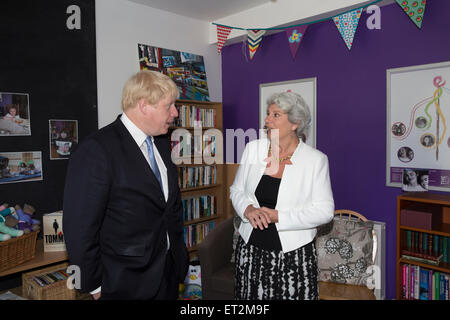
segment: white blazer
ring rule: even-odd
[[[333,219],[334,213],[334,202],[330,182],[328,160],[327,156],[321,152],[300,141],[291,158],[292,165],[285,165],[279,189],[275,210],[278,211],[279,221],[275,224],[278,231],[283,252],[289,252],[307,244],[315,238],[317,226],[327,223]],[[245,242],[249,240],[253,227],[243,214],[248,205],[252,205],[256,208],[260,208],[254,192],[268,164],[264,160],[268,157],[269,139],[260,139],[249,142],[246,146],[241,159],[241,163],[237,171],[234,182],[230,188],[230,198],[236,212],[242,219],[239,229],[240,234]]]

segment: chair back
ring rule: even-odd
[[[348,218],[348,221],[353,221],[351,220],[358,221],[362,221],[367,222],[368,220],[366,217],[359,213],[355,211],[347,209],[342,209],[338,210],[335,210],[334,215],[339,217],[342,221],[343,218]],[[375,261],[377,253],[377,236],[376,232],[372,228],[373,242],[372,263],[375,263]]]

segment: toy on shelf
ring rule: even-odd
[[[25,203],[23,211],[19,205],[15,205],[16,220],[17,218],[19,220],[18,225],[18,230],[22,230],[26,233],[30,233],[29,232],[38,230],[40,227],[40,221],[37,220],[32,218],[32,215],[35,211],[35,209],[31,206]]]
[[[24,233],[24,231],[11,228],[5,225],[5,223],[6,219],[2,216],[0,214],[0,232],[4,234],[8,235],[12,237],[18,237],[23,235]],[[8,239],[4,239],[1,241],[10,240]],[[5,238],[4,235],[3,238]]]

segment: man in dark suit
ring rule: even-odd
[[[124,86],[122,101],[123,114],[114,122],[86,138],[77,148],[70,158],[65,184],[63,226],[70,263],[79,267],[81,272],[81,292],[90,292],[95,299],[176,299],[178,295],[178,284],[184,280],[189,263],[187,250],[183,238],[182,206],[176,167],[171,160],[170,142],[165,134],[178,113],[174,104],[179,95],[177,87],[169,77],[155,71],[141,71],[130,78]]]

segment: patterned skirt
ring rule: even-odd
[[[292,251],[285,253],[281,251],[270,251],[245,243],[243,239],[239,237],[235,255],[236,266],[235,273],[235,298],[238,300],[318,300],[318,271],[316,250],[314,241],[304,246]]]

